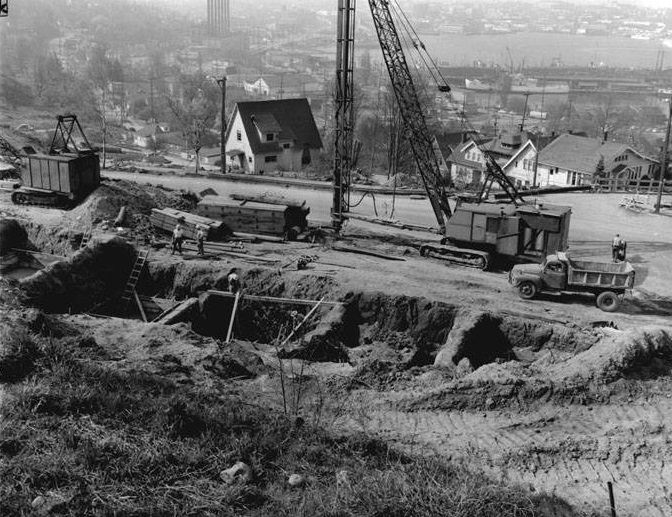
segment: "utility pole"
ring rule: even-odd
[[[152,138],[154,155],[156,155],[157,148],[156,143],[156,123],[154,107],[154,81],[155,77],[151,76],[150,79],[150,108],[152,128]]]
[[[221,119],[220,142],[220,169],[222,174],[226,174],[226,143],[225,139],[226,129],[226,109],[225,105],[226,99],[226,87],[227,77],[223,75],[222,79],[218,79],[217,83],[220,87],[222,95],[221,104]]]
[[[654,212],[659,215],[662,201],[662,197],[668,161],[668,151],[670,139],[670,132],[672,120],[672,97],[668,97],[668,116],[666,134],[664,146],[662,150],[661,165],[661,170],[656,205],[655,203]]]

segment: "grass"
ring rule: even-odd
[[[0,410],[0,516],[37,514],[30,504],[38,496],[44,497],[44,507],[63,515],[112,515],[147,516],[180,515],[428,516],[540,516],[549,501],[434,459],[414,458],[397,453],[381,442],[362,435],[339,438],[273,411],[248,404],[235,395],[209,392],[194,386],[182,386],[139,371],[127,371],[91,357],[92,346],[79,347],[75,339],[34,336],[41,348],[28,378],[5,387],[8,394]],[[256,475],[249,485],[226,486],[218,474],[240,459],[250,465]],[[286,480],[291,473],[300,473],[309,480],[304,489],[289,489]],[[347,479],[336,482],[337,472],[347,470]]]

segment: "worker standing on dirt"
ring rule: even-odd
[[[196,234],[197,241],[198,255],[204,256],[204,250],[205,232],[203,226],[199,226],[198,229],[197,236]]]
[[[618,259],[618,260],[622,262],[625,261],[626,257],[627,244],[625,240],[621,238],[619,242]]]
[[[232,293],[237,293],[240,288],[240,282],[239,277],[237,273],[237,268],[232,268],[229,272],[227,276],[228,290]]]
[[[172,240],[172,250],[171,254],[172,256],[177,250],[181,256],[182,254],[182,244],[184,237],[184,232],[182,228],[181,224],[178,223],[173,231]]]
[[[621,246],[621,242],[625,242],[619,237],[621,236],[617,233],[614,237],[612,241],[612,261],[616,263],[619,259],[620,250]]]

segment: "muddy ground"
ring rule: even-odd
[[[669,236],[652,235],[644,224],[630,249],[640,283],[618,313],[608,314],[597,309],[591,297],[545,296],[533,301],[520,300],[507,284],[507,271],[483,272],[418,257],[417,241],[434,238],[430,235],[352,223],[339,243],[376,251],[401,260],[391,260],[336,251],[329,237],[324,243],[244,243],[248,258],[212,253],[201,259],[191,250],[181,257],[168,255],[165,236],[156,236],[140,291],[165,303],[199,296],[198,310],[186,321],[167,327],[130,320],[92,316],[94,299],[47,308],[40,298],[26,301],[54,312],[75,312],[60,319],[81,329],[87,329],[115,361],[133,363],[190,382],[208,383],[231,378],[251,402],[282,409],[345,434],[364,430],[410,451],[441,456],[528,487],[531,492],[556,494],[574,506],[573,515],[608,515],[607,481],[614,482],[618,515],[672,515],[670,425],[672,374],[671,281],[667,274]],[[55,284],[64,303],[69,282],[78,282],[77,269],[105,261],[104,243],[116,242],[113,229],[101,226],[118,207],[83,206],[70,212],[11,206],[7,195],[0,193],[0,213],[21,221],[36,248],[70,257],[63,267],[70,274],[44,280],[23,280],[47,299]],[[218,357],[194,331],[222,340],[228,326],[232,300],[207,295],[208,289],[225,289],[225,275],[231,267],[239,268],[246,294],[341,302],[318,309],[294,339],[278,347],[293,326],[307,314],[310,306],[282,307],[243,301],[234,329],[234,345],[219,345],[229,359]],[[609,238],[593,231],[574,237],[576,251],[584,256],[599,255]],[[95,230],[89,259],[69,236],[92,224]],[[316,259],[304,270],[297,270],[293,261],[306,254]],[[104,298],[110,289],[105,284],[90,297]],[[114,246],[117,264],[125,252]],[[138,216],[148,207],[138,202]]]

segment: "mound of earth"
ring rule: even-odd
[[[10,252],[13,248],[26,248],[27,235],[24,229],[15,219],[4,218],[0,220],[0,256],[3,256]]]
[[[89,246],[82,249],[66,260],[51,265],[20,282],[24,303],[41,308],[49,312],[60,312],[88,310],[97,303],[121,294],[136,256],[136,250],[125,241],[117,237],[102,236],[95,239]]]
[[[141,185],[132,181],[104,179],[99,187],[87,197],[85,201],[71,211],[68,215],[70,219],[79,221],[85,224],[96,224],[106,220],[114,220],[117,216],[121,207],[126,206],[127,223],[131,222],[140,215],[149,215],[152,208],[172,208],[187,211],[194,210],[199,198],[194,193],[181,190],[177,191],[151,185]]]

